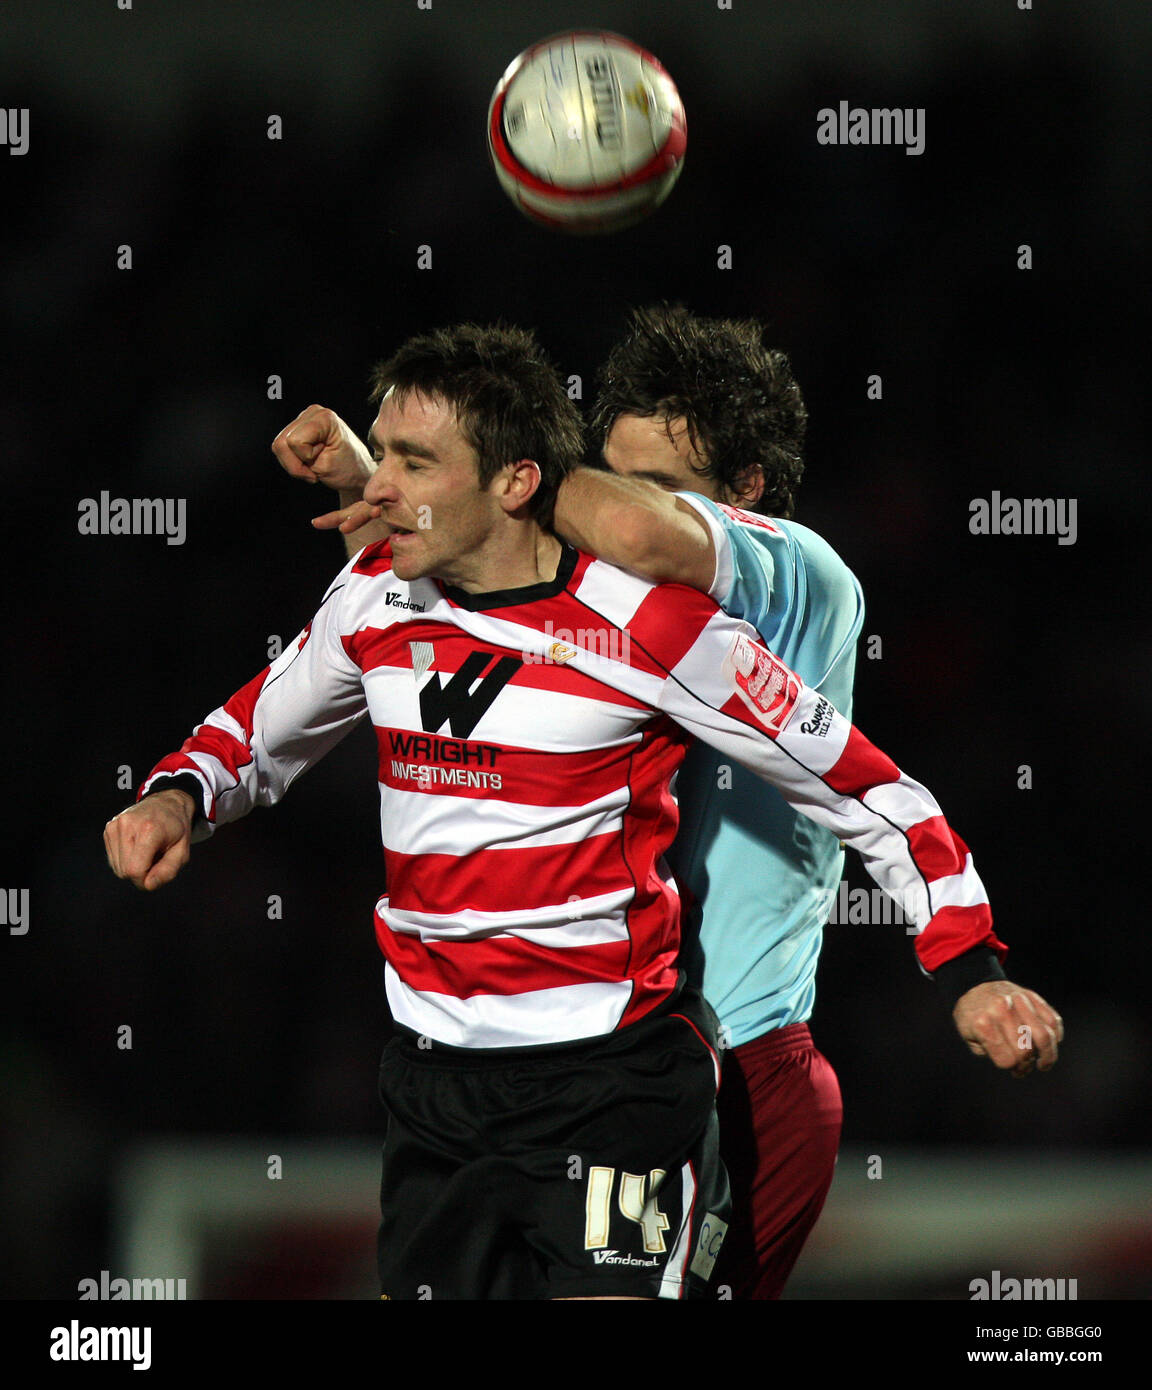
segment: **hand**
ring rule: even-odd
[[[959,1033],[974,1054],[988,1057],[998,1067],[1019,1076],[1027,1075],[1035,1068],[1046,1072],[1055,1063],[1064,1033],[1062,1019],[1037,993],[1005,980],[983,982],[967,991],[956,1004],[953,1015]]]
[[[183,790],[173,789],[151,795],[117,815],[105,826],[104,841],[110,867],[118,877],[127,878],[137,887],[145,891],[152,891],[172,881],[189,859],[191,828],[196,808],[193,798]]]
[[[319,405],[311,405],[277,435],[271,448],[284,469],[293,477],[314,483],[322,482],[332,489],[353,494],[356,499],[362,495],[364,486],[375,470],[375,464],[366,446],[334,412]]]
[[[346,536],[351,534],[381,516],[382,510],[379,505],[371,505],[361,499],[337,510],[313,518],[311,524],[318,530],[337,529]]]

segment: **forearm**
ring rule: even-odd
[[[343,648],[339,604],[350,567],[345,567],[310,624],[273,662],[212,713],[195,730],[178,751],[161,760],[145,780],[140,795],[171,786],[186,790],[196,803],[197,814],[194,839],[206,838],[217,825],[237,820],[257,806],[270,806],[279,801],[293,780],[322,757],[349,732],[367,710],[359,670]]]
[[[657,582],[682,582],[707,593],[715,573],[715,554],[709,529],[693,509],[653,483],[622,477],[595,469],[583,468],[565,478],[559,490],[555,510],[554,528],[565,540],[603,560]]]

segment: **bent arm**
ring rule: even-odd
[[[621,477],[598,469],[582,468],[566,477],[559,488],[553,521],[556,531],[573,545],[604,560],[656,582],[678,582],[708,593],[716,573],[716,556],[710,529],[694,508],[651,482]]]
[[[278,802],[294,779],[330,751],[363,717],[367,708],[359,669],[343,648],[339,623],[339,599],[348,574],[347,568],[328,593],[313,620],[281,656],[210,715],[177,752],[159,762],[140,787],[139,798],[169,786],[198,789],[197,818],[191,836],[193,842],[206,838],[217,825],[238,819],[258,805],[269,806]]]
[[[387,538],[389,531],[379,519],[381,509],[363,501],[363,490],[377,466],[368,447],[334,411],[313,403],[275,437],[271,450],[289,476],[314,484],[319,482],[338,492],[339,508],[313,519],[312,525],[320,530],[339,529],[344,538],[347,558],[351,559],[365,546]]]

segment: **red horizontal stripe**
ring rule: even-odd
[[[900,781],[900,772],[895,763],[876,747],[853,726],[844,749],[834,766],[821,779],[835,791],[843,795],[860,799],[874,786]]]
[[[649,968],[638,972],[633,982],[633,993],[620,1019],[619,1028],[637,1021],[666,999],[679,979],[675,952],[655,959]]]
[[[639,647],[666,671],[671,671],[693,646],[708,623],[719,610],[715,602],[705,594],[683,585],[663,584],[653,590],[645,597],[628,623],[628,629],[633,647]]]
[[[422,942],[418,937],[388,929],[386,924],[377,932],[382,951],[406,985],[415,990],[445,994],[462,999],[481,994],[510,995],[591,983],[614,983],[626,979],[631,943],[624,941],[558,949],[510,936],[461,941]]]
[[[447,914],[468,909],[483,912],[532,911],[565,903],[570,894],[590,898],[632,887],[632,878],[622,860],[618,835],[611,833],[573,844],[483,850],[463,856],[437,854],[407,855],[388,850],[385,854],[391,906],[411,912]],[[579,902],[572,903],[572,920],[579,918]]]
[[[589,749],[567,753],[515,747],[476,740],[454,740],[449,737],[423,735],[406,730],[376,727],[380,782],[386,787],[406,791],[421,791],[436,795],[505,799],[518,803],[539,806],[585,805],[622,789],[628,777],[627,752],[617,748]],[[474,779],[482,785],[469,787],[465,778],[459,786],[430,773],[426,785],[393,772],[393,760],[409,765],[494,773],[502,779],[500,788],[491,786],[491,777]],[[426,752],[416,741],[422,738],[429,746]],[[451,761],[460,749],[459,761]]]
[[[412,670],[414,658],[409,643],[420,641],[436,643],[438,657],[429,669],[440,669],[440,648],[444,648],[445,656],[450,647],[458,642],[462,661],[469,652],[486,647],[450,624],[418,618],[410,620],[408,610],[396,608],[396,623],[385,628],[367,627],[342,637],[342,643],[350,658],[366,673],[382,665]],[[494,658],[510,653],[492,648]]]
[[[951,829],[944,817],[940,814],[908,829],[907,834],[909,846],[915,864],[928,882],[962,873],[968,851],[967,846]]]
[[[238,781],[240,769],[249,765],[253,760],[251,748],[238,740],[231,734],[213,725],[206,724],[199,727],[182,746],[180,752],[187,755],[194,751],[215,758]]]
[[[1003,961],[1008,949],[996,936],[993,930],[990,906],[986,903],[967,906],[948,906],[940,909],[932,918],[925,931],[916,937],[917,954],[925,970],[932,972],[947,962],[977,947],[984,946],[992,948]]]
[[[249,736],[253,733],[254,709],[269,673],[269,668],[265,668],[231,697],[223,706],[223,710],[237,722]],[[298,645],[302,648],[310,635],[311,622],[306,629]],[[202,729],[195,731],[194,737],[198,737],[203,731],[212,727],[205,724]],[[183,751],[187,751],[192,741],[188,740],[183,747]]]

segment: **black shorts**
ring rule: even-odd
[[[685,987],[674,1002],[626,1029],[589,1042],[520,1049],[462,1049],[400,1035],[386,1046],[381,1064],[380,1090],[389,1118],[383,1165],[379,1265],[382,1294],[387,1299],[540,1299],[603,1296],[686,1298],[704,1295],[729,1217],[728,1183],[719,1156],[714,1102],[717,1082],[715,1016],[696,991]]]

